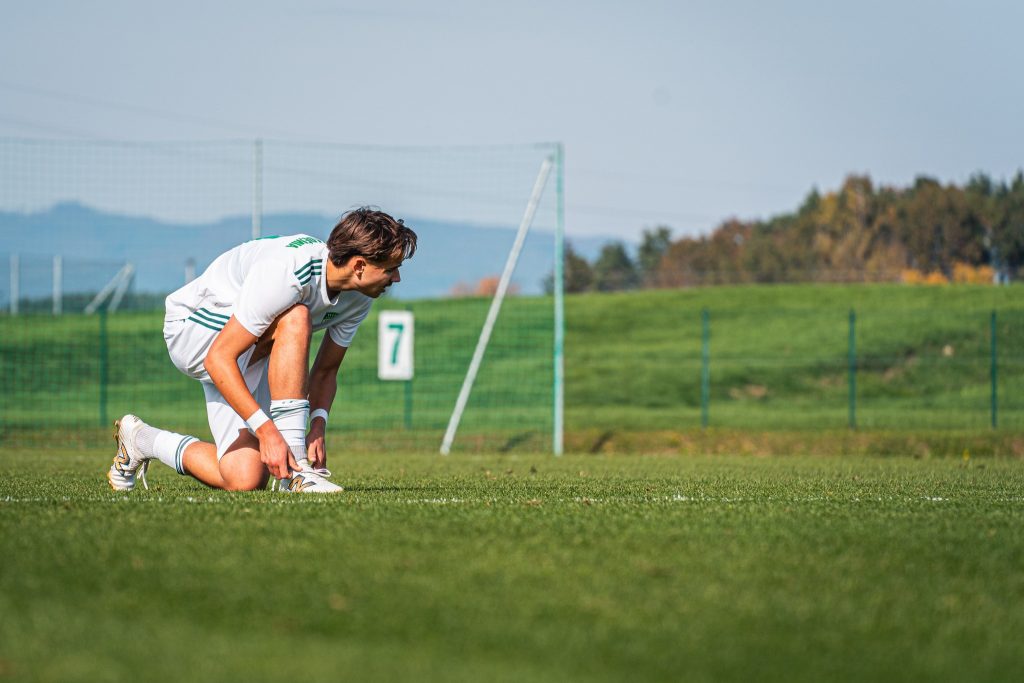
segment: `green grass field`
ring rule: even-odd
[[[155,464],[149,490],[113,495],[102,478],[111,450],[2,450],[0,460],[0,681],[234,680],[599,681],[1017,681],[1024,666],[1024,572],[1024,461],[1018,458],[593,456],[340,454],[336,444],[331,466],[348,491],[334,497],[214,493]]]
[[[567,457],[543,456],[551,428],[550,299],[522,297],[506,302],[452,457],[431,454],[437,447],[486,311],[483,299],[408,303],[417,317],[417,376],[412,385],[376,381],[376,323],[371,315],[346,359],[329,432],[332,467],[348,491],[334,498],[213,492],[156,464],[152,490],[113,495],[105,486],[110,420],[130,410],[162,426],[207,435],[200,391],[166,359],[158,312],[111,315],[102,333],[98,317],[0,316],[0,615],[0,681],[269,680],[563,681],[567,680],[806,681],[1017,680],[1024,664],[1019,635],[1024,629],[1024,400],[1024,301],[1018,288],[878,286],[727,287],[568,297],[566,346]],[[701,430],[701,312],[711,319],[710,429]],[[849,310],[856,309],[857,430],[849,430]],[[991,429],[991,311],[997,311],[999,429]]]

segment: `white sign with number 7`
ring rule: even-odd
[[[378,326],[378,377],[382,380],[412,380],[414,370],[414,319],[411,311],[380,311]]]

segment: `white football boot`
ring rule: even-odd
[[[117,444],[117,449],[111,466],[107,474],[108,481],[112,489],[116,491],[128,491],[134,488],[137,473],[141,479],[145,488],[149,489],[146,475],[150,458],[143,455],[136,446],[135,442],[138,432],[145,424],[135,415],[127,414],[114,423],[114,438]]]
[[[297,460],[300,470],[292,471],[290,478],[281,480],[278,485],[279,489],[284,492],[323,493],[339,493],[345,490],[341,487],[327,480],[331,476],[331,472],[325,468],[313,468],[307,459]]]

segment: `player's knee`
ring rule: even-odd
[[[232,491],[244,491],[261,489],[265,487],[269,474],[266,467],[261,463],[258,442],[247,430],[239,432],[239,437],[220,460],[219,467],[224,489]]]
[[[266,487],[267,475],[265,471],[250,470],[241,472],[237,471],[232,473],[230,477],[225,477],[225,490],[232,491],[249,491],[262,489]]]

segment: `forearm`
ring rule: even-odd
[[[326,467],[327,456],[325,439],[326,435],[326,417],[322,414],[316,415],[317,410],[324,410],[329,412],[337,391],[337,374],[336,369],[329,373],[317,372],[315,367],[310,376],[308,399],[310,404],[310,414],[311,418],[307,438],[307,450],[310,460],[314,467]]]
[[[309,375],[308,396],[311,412],[320,409],[329,411],[336,396],[338,381],[338,374],[347,349],[334,344],[329,335],[325,335],[324,340],[319,350]]]
[[[230,358],[230,354],[218,353],[216,349],[212,349],[203,363],[217,389],[236,413],[245,420],[261,408],[246,385],[237,363],[237,359]]]
[[[308,398],[310,404],[311,414],[318,410],[329,411],[336,396],[339,369],[347,349],[336,344],[332,340],[329,333],[324,338],[309,375]],[[311,420],[307,437],[308,453],[314,467],[325,467],[327,457],[325,440],[326,422],[321,415]]]
[[[337,373],[336,369],[326,372],[314,369],[310,376],[308,398],[311,412],[320,409],[330,411],[337,392]]]
[[[230,351],[225,351],[214,346],[203,363],[218,390],[235,412],[252,427],[251,417],[260,410],[260,406],[250,392],[238,367],[237,358],[232,357]],[[260,459],[267,467],[271,475],[278,479],[286,478],[289,474],[290,469],[297,469],[297,465],[275,422],[264,414],[265,420],[253,430],[259,441]]]

